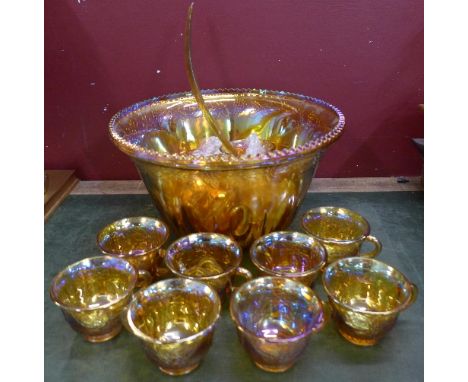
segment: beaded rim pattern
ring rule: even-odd
[[[160,104],[172,102],[179,98],[193,97],[191,92],[175,93],[145,100],[125,108],[114,115],[109,122],[109,131],[111,138],[120,150],[132,157],[159,165],[196,169],[207,169],[258,167],[276,165],[309,155],[316,154],[318,150],[323,149],[338,139],[343,132],[345,118],[342,112],[336,107],[323,100],[295,93],[257,89],[246,89],[231,88],[227,89],[211,89],[202,91],[203,95],[220,94],[237,94],[246,93],[253,97],[274,98],[281,96],[287,96],[294,97],[300,100],[323,106],[334,111],[338,117],[338,122],[335,127],[318,139],[313,139],[302,145],[288,149],[274,150],[264,154],[235,156],[227,153],[208,156],[196,156],[189,154],[177,154],[161,153],[155,150],[145,148],[137,144],[131,143],[116,131],[118,121],[125,117],[142,108],[156,103]]]

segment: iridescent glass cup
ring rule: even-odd
[[[263,154],[235,156],[227,153],[211,156],[194,156],[193,151],[207,138],[214,135],[191,93],[181,93],[150,99],[128,107],[116,114],[110,121],[110,135],[113,142],[119,149],[131,157],[157,208],[180,236],[196,232],[215,232],[230,236],[244,248],[248,248],[253,241],[264,234],[288,227],[307,192],[318,164],[320,154],[341,135],[344,125],[344,116],[337,108],[321,100],[287,92],[250,89],[203,90],[205,103],[220,129],[230,141],[243,140],[253,133],[275,150]]]
[[[284,231],[280,231],[265,235],[254,242],[250,249],[250,257],[252,262],[260,271],[263,275],[272,276],[285,277],[302,283],[309,287],[314,282],[327,261],[327,256],[325,248],[315,239],[305,234],[297,232]]]
[[[106,256],[100,256],[85,259],[70,265],[54,277],[50,289],[50,296],[53,302],[62,309],[65,318],[72,328],[79,333],[87,340],[91,342],[104,342],[118,335],[122,329],[121,314],[130,299],[137,280],[137,273],[133,266],[128,262],[122,259]]]
[[[237,327],[238,335],[241,343],[252,359],[256,366],[263,370],[271,372],[283,372],[292,367],[296,362],[307,345],[312,334],[322,329],[325,323],[325,318],[321,302],[311,289],[303,284],[289,279],[276,277],[261,277],[243,284],[232,296],[230,306],[230,314]]]
[[[131,263],[138,271],[138,278],[137,287],[141,287],[149,285],[157,277],[157,273],[163,258],[162,247],[169,237],[169,231],[166,225],[161,221],[157,219],[148,217],[128,217],[116,221],[103,228],[97,235],[97,244],[103,254],[124,259]]]
[[[218,292],[220,296],[224,296],[225,291],[231,292],[233,288],[233,278],[239,276],[247,280],[253,279],[251,273],[246,269],[240,266],[242,259],[242,251],[238,244],[230,238],[224,235],[212,233],[196,233],[181,238],[170,245],[164,258],[165,263],[168,269],[176,276],[190,279],[202,282],[208,284]]]
[[[355,345],[368,346],[376,344],[394,325],[400,312],[408,308],[415,300],[417,296],[417,287],[408,281],[402,273],[383,262],[373,259],[358,257],[340,259],[326,267],[323,274],[323,285],[328,297],[339,333],[346,339]]]
[[[220,300],[215,290],[207,285],[193,280],[177,278],[163,280],[137,292],[134,296],[128,308],[126,319],[131,332],[142,341],[145,351],[150,360],[156,363],[161,371],[170,375],[181,375],[189,373],[198,367],[211,345],[216,323],[220,313]]]
[[[354,256],[368,257],[372,258],[376,256],[381,252],[382,246],[381,242],[375,237],[370,234],[370,226],[366,219],[357,212],[345,208],[337,207],[318,207],[307,211],[302,218],[302,226],[305,232],[321,243],[326,248],[328,259],[328,264],[342,258]],[[369,252],[365,253],[361,253],[361,247],[366,242],[370,243],[375,247]]]

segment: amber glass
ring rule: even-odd
[[[117,147],[132,158],[157,208],[180,235],[196,232],[214,232],[229,235],[245,249],[257,238],[269,232],[286,228],[292,220],[309,187],[318,163],[320,153],[341,135],[344,124],[344,117],[338,109],[324,101],[292,93],[261,90],[230,89],[203,91],[205,103],[217,124],[230,141],[242,140],[255,132],[273,151],[255,156],[245,154],[238,156],[226,153],[208,157],[195,157],[191,151],[197,148],[204,139],[213,135],[191,93],[182,93],[157,98],[141,102],[119,112],[110,120],[110,135]]]
[[[120,315],[128,303],[137,280],[137,273],[133,266],[128,262],[122,259],[105,256],[100,256],[84,259],[71,265],[60,272],[53,280],[50,289],[50,296],[53,302],[62,309],[65,318],[74,330],[83,335],[85,339],[91,342],[101,342],[109,340],[119,334],[122,328]]]
[[[251,279],[253,275],[246,269],[239,266],[242,260],[242,251],[238,244],[228,237],[220,234],[208,233],[198,233],[186,236],[176,241],[169,246],[165,258],[165,264],[172,273],[177,276],[203,282],[211,286],[222,296],[227,289],[232,290],[233,284],[232,280],[234,276],[239,276],[247,280]]]
[[[128,326],[135,336],[141,339],[147,355],[152,361],[156,363],[162,372],[172,375],[181,375],[189,373],[199,365],[211,345],[216,323],[220,313],[220,301],[216,291],[207,285],[196,281],[178,278],[162,280],[136,293],[129,305],[126,317]]]
[[[326,251],[322,245],[316,240],[309,236],[298,232],[282,231],[268,234],[256,240],[252,245],[250,251],[250,255],[252,262],[260,271],[263,275],[285,277],[302,283],[309,286],[315,281],[322,267],[326,264],[327,258]]]
[[[169,231],[166,225],[160,220],[148,217],[129,217],[113,222],[102,229],[97,236],[97,244],[103,254],[122,258],[130,262],[138,271],[138,278],[137,287],[148,286],[157,276],[157,272],[162,261],[163,254],[161,248],[167,240],[169,236]]]
[[[417,296],[417,289],[415,285],[409,282],[403,274],[385,263],[372,259],[360,257],[353,257],[339,260],[329,265],[323,273],[323,284],[331,306],[338,330],[343,337],[355,345],[370,346],[378,342],[394,325],[400,312],[410,306],[415,300]]]
[[[311,335],[322,329],[325,323],[324,315],[321,302],[311,289],[301,283],[284,278],[274,277],[261,277],[245,283],[233,294],[230,304],[230,314],[237,327],[238,335],[241,343],[250,356],[257,367],[270,372],[282,372],[292,367],[296,362],[307,345]]]
[[[306,233],[323,244],[327,252],[328,260],[328,264],[342,258],[354,256],[369,257],[373,258],[381,252],[382,246],[380,241],[375,237],[370,235],[370,226],[366,219],[357,212],[345,208],[337,207],[318,207],[307,211],[302,218],[302,226]],[[366,240],[374,246],[373,250],[367,253],[361,253],[361,247]]]

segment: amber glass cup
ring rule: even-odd
[[[261,277],[245,283],[233,294],[230,304],[230,314],[237,327],[240,342],[249,354],[256,366],[263,370],[271,372],[283,372],[292,367],[296,362],[305,348],[312,334],[321,330],[325,323],[325,319],[321,302],[311,289],[303,284],[289,279],[276,277]]]
[[[122,259],[105,256],[101,256],[84,259],[71,265],[60,272],[53,280],[50,289],[50,296],[53,302],[62,309],[65,318],[74,330],[81,334],[87,340],[91,342],[104,342],[118,335],[122,329],[121,314],[129,301],[137,280],[137,273],[133,266],[128,262]]]
[[[161,248],[167,240],[169,236],[169,231],[166,225],[161,221],[157,219],[148,217],[129,217],[113,222],[102,229],[97,236],[97,244],[103,254],[124,259],[131,263],[138,271],[138,278],[137,287],[141,287],[149,285],[157,276],[162,260],[163,254]]]
[[[324,287],[329,299],[338,330],[343,337],[355,345],[370,346],[376,344],[394,325],[400,312],[408,308],[415,300],[417,296],[417,287],[408,281],[404,275],[390,266],[380,261],[373,259],[356,257],[338,260],[325,268],[322,278]]]
[[[226,291],[232,291],[233,285],[233,278],[239,276],[247,280],[252,279],[252,274],[246,269],[239,266],[242,260],[242,251],[239,245],[234,241],[228,237],[220,234],[210,233],[196,233],[181,238],[170,245],[164,258],[165,263],[168,269],[176,276],[199,281],[212,286],[222,297]]]
[[[211,345],[216,323],[219,317],[221,304],[216,291],[207,285],[193,280],[177,278],[162,280],[136,293],[129,305],[126,317],[128,326],[133,334],[142,340],[147,356],[156,363],[161,371],[170,375],[184,375],[198,367]]]
[[[302,218],[302,226],[306,233],[323,244],[327,252],[328,260],[328,264],[342,258],[354,256],[368,257],[372,258],[376,256],[381,252],[382,246],[380,241],[375,237],[370,235],[370,226],[366,219],[356,212],[345,208],[337,207],[318,207],[307,211]],[[374,246],[373,250],[367,253],[361,253],[361,247],[364,242],[369,242]]]
[[[326,264],[327,256],[325,248],[315,239],[307,235],[297,232],[281,231],[268,234],[256,240],[250,248],[250,257],[253,263],[260,271],[263,275],[270,276],[286,277],[309,286],[314,282],[323,266]]]

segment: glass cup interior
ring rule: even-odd
[[[219,316],[220,310],[220,303],[217,293],[210,287],[202,283],[186,279],[167,279],[156,283],[136,294],[129,307],[127,315],[130,326],[135,334],[143,339],[151,342],[166,343],[176,342],[187,340],[191,337],[208,329],[215,323]]]
[[[142,255],[146,253],[157,249],[161,247],[167,239],[169,234],[168,229],[164,223],[159,220],[147,217],[132,217],[119,220],[112,223],[105,227],[98,235],[97,241],[100,248],[104,253],[111,255]]]
[[[311,289],[297,282],[277,277],[261,277],[246,283],[237,290],[231,300],[231,315],[233,319],[240,328],[253,336],[267,339],[272,341],[289,339],[306,336],[323,323],[324,319],[322,306],[319,300]]]
[[[65,309],[78,311],[85,310],[102,309],[120,301],[129,295],[132,291],[135,285],[137,276],[134,268],[126,261],[121,259],[105,256],[86,259],[71,265],[61,272],[54,279],[50,291],[52,299],[56,304]]]
[[[267,272],[285,276],[313,272],[321,268],[326,263],[326,251],[322,245],[312,238],[310,236],[296,232],[284,232],[276,232],[263,236],[254,243],[251,248],[250,255],[253,263],[261,270]]]
[[[339,304],[355,311],[377,313],[395,312],[400,310],[408,304],[409,304],[412,298],[412,286],[402,273],[382,262],[372,259],[357,257],[340,260],[328,266],[325,270],[323,276],[323,285],[329,297]]]
[[[370,228],[366,219],[356,212],[345,208],[335,207],[320,207],[307,211],[302,220],[302,224],[305,231],[312,236],[322,240],[339,241],[356,241],[363,240],[370,232]]]
[[[208,277],[228,273],[235,270],[240,264],[242,257],[242,253],[240,248],[233,240],[226,236],[218,234],[208,233],[198,233],[186,236],[171,244],[168,249],[165,257],[165,261],[168,268],[176,274],[191,277]]]

